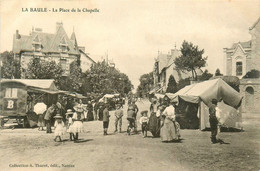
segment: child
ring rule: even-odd
[[[118,129],[118,123],[119,125],[119,130],[120,134],[122,130],[121,127],[122,129],[122,124],[123,110],[119,108],[121,107],[120,104],[117,104],[116,106],[117,110],[115,112],[115,131],[113,132],[117,132],[118,131],[117,127]]]
[[[141,114],[142,115],[139,121],[141,125],[142,129],[143,138],[145,138],[147,136],[148,124],[148,119],[147,115],[148,111],[146,110],[144,111],[142,111]]]
[[[108,103],[107,105],[106,103],[105,108],[103,111],[103,121],[104,135],[108,135],[107,132],[109,124],[109,117],[110,117],[108,109]]]
[[[71,134],[70,135],[70,140],[72,141],[74,139],[74,135],[71,128],[73,123],[72,117],[73,115],[73,113],[71,109],[70,109],[66,111],[68,112],[66,114],[67,124],[67,133]]]
[[[78,139],[79,133],[84,132],[83,124],[84,116],[82,112],[77,110],[78,109],[73,108],[77,111],[73,113],[73,118],[72,116],[73,123],[71,127],[71,129],[74,135],[74,141],[77,141]]]
[[[54,133],[56,137],[55,137],[54,141],[56,142],[56,139],[59,138],[60,142],[62,141],[61,136],[63,135],[64,131],[64,122],[62,120],[62,116],[60,114],[56,114],[58,115],[54,116],[55,120],[55,124],[54,125],[55,131]]]

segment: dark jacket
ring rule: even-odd
[[[108,122],[109,120],[109,116],[110,118],[109,112],[107,108],[106,107],[103,111],[103,120],[104,122]]]

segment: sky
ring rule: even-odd
[[[197,1],[185,0],[180,1],[144,0],[140,1],[134,0],[112,0],[108,1],[104,0],[95,1],[87,0],[22,0],[0,0],[0,52],[7,50],[12,51],[13,35],[17,29],[21,35],[28,35],[32,28],[42,28],[44,32],[51,33],[55,33],[56,26],[56,22],[63,22],[63,26],[69,37],[72,33],[74,28],[79,46],[85,46],[86,50],[90,57],[97,61],[107,57],[115,62],[117,68],[122,72],[128,75],[135,88],[138,86],[140,76],[153,70],[154,59],[158,56],[158,50],[162,53],[167,53],[176,46],[178,50],[184,40],[191,42],[205,51],[204,56],[208,58],[206,68],[213,74],[218,67],[223,74],[224,72],[224,57],[223,48],[231,47],[233,43],[247,41],[251,39],[249,32],[249,28],[253,25],[260,16],[260,0],[195,0]],[[100,12],[52,12],[52,8],[74,9],[98,9]],[[47,8],[48,12],[23,12],[22,8]]]

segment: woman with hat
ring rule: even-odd
[[[150,113],[151,113],[149,118],[148,127],[150,132],[152,133],[153,137],[160,137],[160,113],[162,112],[161,108],[163,108],[163,106],[160,106],[156,98],[154,98],[153,100],[152,98],[152,103],[150,107]]]
[[[179,132],[178,131],[178,125],[175,120],[175,109],[177,102],[175,101],[171,101],[169,106],[163,111],[162,116],[162,123],[160,132],[161,140],[164,142],[170,142],[175,140],[179,140],[180,136]]]
[[[60,114],[56,114],[58,115],[54,116],[55,120],[55,124],[54,125],[55,131],[54,133],[56,137],[55,138],[54,140],[55,142],[58,137],[61,143],[62,140],[61,137],[64,133],[64,124],[62,120],[63,118]]]

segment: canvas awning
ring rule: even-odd
[[[187,86],[177,92],[173,95],[167,96],[172,100],[176,100],[177,102],[179,97],[180,98],[185,101],[192,103],[199,103],[201,99],[206,105],[210,104],[212,99],[214,98],[218,100],[218,101],[222,100],[227,104],[235,108],[239,107],[241,103],[242,97],[239,93],[230,86],[224,81],[222,79],[218,78],[218,79],[211,80],[198,83]]]
[[[65,91],[58,90],[54,83],[54,80],[52,79],[2,79],[1,81],[1,85],[6,84],[12,85],[17,84],[23,85],[28,91],[35,92],[41,92],[51,94],[55,94],[64,93]]]

